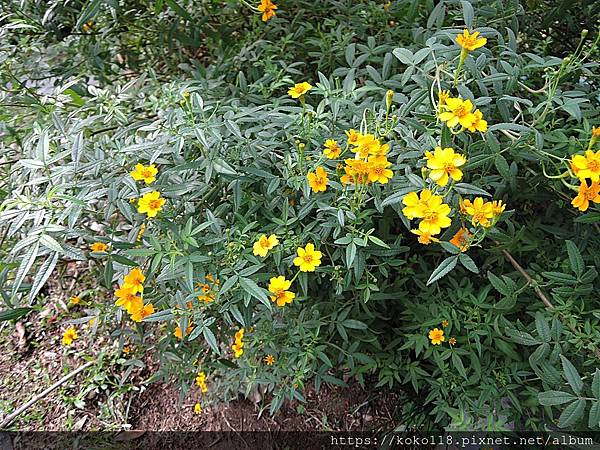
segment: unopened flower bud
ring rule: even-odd
[[[387,111],[389,111],[392,105],[394,94],[395,93],[391,90],[388,90],[386,93],[386,107]]]

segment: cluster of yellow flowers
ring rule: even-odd
[[[235,358],[238,358],[242,356],[244,349],[243,351],[244,344],[243,340],[244,336],[244,328],[240,328],[235,334],[235,340],[234,344],[232,344],[231,348],[233,349]]]
[[[156,191],[152,191],[144,194],[138,199],[138,212],[142,214],[146,213],[149,218],[156,217],[166,202],[165,198],[162,198],[160,192]],[[156,179],[158,171],[154,164],[147,166],[138,163],[130,174],[135,181],[144,181],[147,185],[153,183]],[[140,229],[139,240],[140,240],[143,233]]]
[[[200,389],[202,393],[204,393],[208,392],[208,388],[206,382],[206,375],[203,371],[199,371],[197,375],[195,381],[197,385]]]
[[[439,328],[435,328],[430,330],[428,336],[433,346],[434,345],[439,345],[445,341],[444,330]],[[456,345],[457,341],[455,337],[451,337],[448,341],[449,345],[452,346]],[[446,328],[449,324],[447,320],[442,321],[442,328]]]
[[[470,100],[464,100],[459,97],[455,98],[451,97],[448,91],[440,91],[438,107],[439,111],[439,119],[452,129],[459,125],[461,126],[460,132],[466,129],[472,132],[478,131],[483,132],[487,131],[487,121],[483,119],[483,113],[478,109],[473,110],[474,106]]]
[[[460,212],[465,215],[469,216],[472,224],[474,226],[480,225],[486,228],[492,227],[505,209],[506,205],[501,202],[503,201],[496,201],[486,202],[482,197],[476,197],[473,202],[467,199],[460,201]]]
[[[574,155],[570,161],[571,171],[580,180],[580,185],[578,189],[578,195],[572,200],[571,205],[583,212],[589,208],[590,202],[600,203],[600,150],[594,152],[592,148],[600,138],[600,127],[592,127],[592,136],[588,148],[583,155]],[[587,179],[591,180],[588,186]]]
[[[205,276],[205,282],[197,285],[201,291],[201,294],[197,297],[200,302],[209,303],[215,300],[216,296],[216,291],[220,282],[219,280],[214,278],[210,273]]]
[[[265,22],[272,18],[276,14],[275,11],[278,7],[270,0],[261,0],[260,4],[257,6],[258,12],[259,10],[262,14],[262,21]]]
[[[145,277],[139,268],[133,268],[124,278],[124,283],[114,292],[117,299],[115,304],[124,308],[130,314],[130,318],[136,322],[140,322],[146,317],[154,313],[154,306],[150,303],[144,305],[142,297],[144,288],[143,284]]]

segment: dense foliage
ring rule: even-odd
[[[287,398],[302,401],[306,383],[343,385],[353,376],[363,385],[400,389],[407,395],[401,419],[406,425],[458,429],[600,428],[600,311],[597,293],[600,258],[600,104],[598,32],[591,1],[563,8],[567,22],[589,27],[565,38],[553,12],[530,28],[522,27],[547,8],[542,1],[323,1],[287,1],[252,4],[242,1],[138,1],[92,0],[84,2],[13,1],[4,6],[0,35],[1,121],[0,293],[3,303],[2,320],[14,320],[41,306],[47,279],[68,261],[87,261],[98,276],[98,286],[78,286],[62,344],[107,333],[129,350],[130,366],[142,366],[141,354],[150,352],[161,364],[153,379],[175,380],[184,393],[200,388],[207,404],[262,389],[274,414]]]

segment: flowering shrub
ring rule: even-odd
[[[589,120],[598,114],[597,86],[586,81],[598,67],[589,56],[597,53],[597,40],[583,39],[569,59],[519,51],[515,33],[519,27],[478,27],[471,3],[440,4],[425,11],[425,24],[399,47],[370,38],[364,44],[346,43],[343,63],[329,72],[302,70],[302,65],[282,64],[276,76],[258,76],[253,68],[227,79],[230,60],[163,83],[145,75],[95,86],[80,78],[58,83],[44,96],[19,83],[4,97],[27,96],[37,110],[17,140],[6,125],[2,143],[16,153],[0,217],[10,243],[1,274],[8,319],[28,313],[61,260],[90,261],[100,280],[82,315],[65,322],[64,346],[86,337],[79,327],[93,319],[93,332],[108,330],[121,346],[137,348],[131,364],[144,365],[139,356],[149,350],[161,363],[153,378],[176,381],[183,392],[199,388],[205,400],[193,408],[262,389],[274,414],[286,399],[303,401],[306,383],[345,385],[349,376],[366,385],[401,387],[409,400],[403,413],[415,423],[462,428],[504,429],[509,420],[524,428],[582,423],[599,428],[600,373],[592,370],[600,350],[593,282],[597,282],[600,156],[598,133]],[[286,5],[262,0],[259,5],[241,5],[253,14],[254,26],[284,26]],[[387,4],[377,14],[403,14]],[[481,7],[481,24],[495,14]],[[91,18],[86,9],[77,21],[86,25]],[[569,403],[557,417],[551,407]],[[11,41],[3,50],[5,59],[16,44]],[[561,244],[539,237],[554,234]]]

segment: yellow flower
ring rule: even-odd
[[[301,97],[314,87],[307,82],[301,82],[303,83],[298,83],[296,84],[288,90],[288,96],[289,94],[292,98],[296,99]]]
[[[450,346],[452,346],[456,345],[457,341],[454,337],[451,337],[448,342]]]
[[[410,220],[417,218],[422,218],[429,202],[433,195],[431,191],[425,188],[420,194],[413,192],[408,193],[403,199],[402,201],[405,206],[402,211],[405,216]]]
[[[244,345],[243,341],[244,333],[244,328],[242,328],[236,332],[235,337],[235,343],[230,347],[233,349],[235,358],[239,358],[243,353],[243,349]]]
[[[496,217],[500,216],[503,212],[505,210],[506,206],[507,205],[503,204],[501,200],[495,201],[496,200],[492,201],[492,207],[494,216]]]
[[[213,302],[215,298],[213,295],[207,294],[203,294],[205,295],[200,295],[197,297],[199,301],[201,301],[207,304],[208,303]]]
[[[388,161],[385,156],[370,156],[368,160],[368,180],[371,182],[378,182],[382,184],[386,184],[393,176],[393,171],[387,168],[393,164]]]
[[[460,98],[448,98],[444,107],[444,111],[439,114],[440,120],[446,123],[449,128],[453,128],[459,124],[465,128],[471,127],[476,118],[472,112],[473,106],[472,102],[469,100],[463,100]]]
[[[444,328],[448,326],[449,324],[448,320],[443,320],[441,325],[443,326],[441,327],[445,327]]]
[[[115,291],[115,296],[117,297],[117,301],[115,303],[116,306],[121,306],[129,312],[136,311],[143,307],[143,301],[140,297],[136,295],[131,286],[123,285]]]
[[[96,242],[90,245],[90,250],[93,252],[106,252],[108,248],[108,245],[104,243],[98,242]]]
[[[145,223],[142,223],[139,230],[137,234],[136,240],[137,242],[141,241],[143,236],[145,232],[146,227]]]
[[[287,304],[292,302],[295,297],[295,293],[288,291],[291,285],[291,281],[285,279],[285,276],[271,277],[268,289],[269,291],[274,294],[271,298],[272,301],[276,303],[278,307],[283,307]]]
[[[298,256],[293,259],[293,264],[299,267],[301,272],[314,272],[316,267],[320,266],[321,262],[322,254],[320,251],[315,250],[314,244],[308,243],[305,248],[298,247],[297,252]]]
[[[143,287],[143,283],[146,279],[145,277],[139,268],[134,268],[126,275],[124,277],[123,287],[129,287],[134,294],[139,292],[143,292],[144,288]]]
[[[268,365],[270,366],[274,364],[275,360],[274,356],[269,354],[264,358],[264,362]]]
[[[152,191],[143,195],[138,201],[138,213],[146,213],[148,217],[155,217],[161,210],[163,206],[166,202],[166,200],[160,196],[160,192],[156,191]]]
[[[470,132],[480,131],[481,132],[486,132],[487,130],[487,121],[483,119],[483,115],[481,111],[477,109],[473,112],[474,119],[470,126],[467,127]]]
[[[131,319],[136,322],[141,322],[142,320],[155,312],[154,308],[152,303],[147,304],[141,308],[131,313]]]
[[[464,204],[466,213],[472,217],[472,224],[475,225],[479,224],[485,227],[489,227],[493,224],[488,220],[494,218],[494,208],[492,202],[484,202],[483,198],[477,197],[472,203],[465,199]]]
[[[74,305],[78,305],[80,302],[80,297],[78,296],[74,296],[70,297],[70,303]]]
[[[572,200],[571,205],[583,212],[587,210],[589,207],[590,200],[595,203],[600,203],[600,184],[596,182],[591,184],[589,188],[586,181],[582,179],[579,189],[578,195]]]
[[[461,252],[465,252],[469,247],[469,240],[472,235],[465,227],[461,227],[450,240],[449,242],[459,248]]]
[[[143,180],[146,184],[150,184],[156,180],[156,176],[158,172],[158,170],[154,164],[147,166],[141,165],[143,164],[137,163],[135,168],[130,174],[134,180],[138,181]]]
[[[447,185],[450,176],[455,181],[462,179],[463,173],[458,167],[463,166],[466,162],[466,158],[461,154],[455,153],[453,148],[441,148],[439,146],[435,148],[434,153],[428,151],[424,154],[427,160],[427,167],[431,170],[429,177],[439,185],[443,187]]]
[[[438,239],[434,237],[428,232],[424,232],[420,230],[416,229],[415,230],[411,230],[411,234],[412,233],[418,236],[418,242],[425,245],[428,245],[433,242],[439,242],[439,239]]]
[[[432,345],[439,345],[443,342],[445,341],[444,332],[444,331],[437,328],[434,329],[429,331],[429,335],[428,336],[431,341]]]
[[[93,30],[93,23],[92,21],[88,21],[82,25],[82,30],[84,33],[88,33]]]
[[[336,140],[332,139],[327,139],[324,145],[325,149],[322,153],[329,159],[335,159],[339,157],[341,152],[341,149],[339,145]]]
[[[349,129],[351,130],[345,131],[347,138],[348,145],[354,145],[352,146],[358,145],[358,141],[362,135],[362,134],[353,129]]]
[[[456,42],[465,50],[470,52],[485,45],[487,43],[487,39],[483,37],[478,37],[480,33],[479,32],[475,32],[471,35],[467,29],[465,29],[462,34],[457,35]]]
[[[276,11],[277,7],[271,0],[261,0],[261,2],[258,6],[257,8],[261,13],[262,11],[262,21],[265,22],[272,18],[275,14],[275,9]]]
[[[592,130],[592,137],[595,138],[600,138],[600,126],[598,127],[593,127]]]
[[[379,152],[381,145],[378,139],[377,140],[373,134],[368,134],[359,136],[355,145],[354,152],[359,154],[360,158],[365,159],[371,154],[375,154]]]
[[[78,335],[76,330],[74,326],[70,326],[63,334],[62,339],[62,344],[66,346],[70,346],[73,342],[74,340],[78,338]]]
[[[356,183],[359,184],[366,184],[369,182],[368,175],[369,169],[368,165],[365,161],[361,160],[353,159],[345,159],[346,166],[344,168],[345,174],[339,180],[344,184]]]
[[[442,197],[435,195],[427,202],[427,208],[424,210],[422,219],[419,225],[419,230],[426,233],[433,235],[439,234],[441,232],[441,228],[448,228],[451,224],[451,219],[447,217],[451,210],[449,206],[443,203]]]
[[[183,339],[182,331],[180,327],[181,326],[177,326],[174,331],[174,336],[181,340],[182,339]],[[193,328],[192,324],[190,323],[189,323],[186,329],[186,336],[190,334],[192,332]]]
[[[313,192],[322,192],[326,191],[327,185],[329,180],[328,179],[327,172],[323,169],[324,168],[320,166],[316,168],[316,173],[310,172],[306,175],[310,186]]]
[[[200,404],[198,403],[196,403],[194,407],[194,412],[196,415],[200,415],[202,411],[202,408]]]
[[[124,346],[122,350],[124,354],[130,354],[131,352],[131,347],[129,346]]]
[[[208,392],[208,388],[206,382],[206,376],[204,372],[198,372],[197,376],[195,380],[197,385],[200,389],[202,393],[204,393]]]
[[[270,250],[279,244],[278,238],[272,233],[268,238],[264,233],[253,245],[253,255],[258,256],[265,257]]]
[[[446,100],[450,97],[450,92],[447,90],[440,90],[438,93],[438,104],[440,107],[445,105],[446,104]]]
[[[591,150],[586,150],[585,155],[575,155],[572,159],[572,164],[576,169],[576,176],[581,180],[588,178],[594,183],[600,181],[600,151],[594,152]]]

